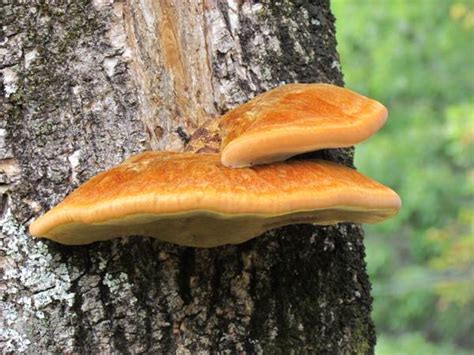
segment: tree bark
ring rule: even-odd
[[[125,238],[75,248],[29,237],[26,227],[33,218],[55,205],[82,182],[133,154],[148,149],[182,150],[190,134],[208,119],[246,101],[258,93],[287,82],[327,82],[343,85],[336,47],[334,23],[328,1],[146,0],[110,1],[79,1],[65,2],[54,1],[16,2],[1,5],[0,53],[2,80],[0,135],[0,207],[3,215],[0,239],[2,281],[0,345],[3,352],[51,353],[216,353],[372,353],[375,341],[374,328],[370,316],[371,306],[370,285],[365,268],[362,229],[354,223],[323,227],[304,225],[284,227],[243,244],[209,249],[185,248],[142,237]],[[326,158],[352,165],[352,149],[338,149],[316,153]]]

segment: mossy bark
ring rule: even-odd
[[[79,247],[68,247],[47,241],[32,240],[25,229],[29,222],[94,174],[116,164],[132,154],[147,149],[183,149],[188,136],[206,120],[283,82],[326,82],[343,84],[336,49],[334,22],[327,1],[264,1],[257,3],[234,1],[183,1],[174,0],[113,2],[97,0],[93,1],[19,3],[3,4],[0,14],[4,30],[0,39],[0,51],[3,94],[0,111],[0,200],[3,217],[0,238],[2,278],[0,345],[3,352],[128,353],[246,352],[251,353],[372,353],[375,341],[374,329],[370,316],[371,306],[370,285],[365,268],[362,228],[352,224],[323,227],[303,225],[280,228],[245,244],[211,249],[184,248],[139,236]],[[352,165],[352,149],[339,149],[317,153],[328,159]]]

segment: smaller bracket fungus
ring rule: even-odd
[[[221,165],[219,155],[164,152],[145,152],[129,159],[120,165],[96,176],[71,193],[65,200],[30,225],[30,232],[33,236],[49,238],[60,243],[72,245],[85,244],[121,236],[137,235],[154,237],[177,244],[198,247],[213,247],[228,244],[240,243],[257,236],[268,230],[285,225],[301,223],[332,224],[345,221],[375,223],[395,215],[400,207],[400,199],[394,191],[366,177],[352,169],[331,162],[314,160],[285,162],[240,169],[231,169]]]
[[[288,84],[269,91],[230,111],[223,116],[220,122],[220,128],[222,132],[221,160],[224,165],[230,167],[243,167],[285,160],[291,156],[320,149],[348,147],[367,139],[381,128],[385,122],[388,114],[387,109],[380,103],[345,88],[327,84]]]

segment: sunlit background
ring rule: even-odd
[[[382,102],[389,108],[390,116],[383,130],[358,147],[356,154],[356,165],[364,173],[394,188],[402,196],[403,208],[398,217],[388,223],[366,228],[367,263],[373,286],[374,305],[373,316],[378,332],[377,354],[474,354],[474,86],[474,0],[332,0],[332,8],[336,18],[338,45],[346,86]]]

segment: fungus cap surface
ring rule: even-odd
[[[30,225],[30,233],[34,236],[48,238],[64,244],[85,244],[121,236],[138,235],[155,237],[176,244],[199,247],[210,247],[243,242],[273,228],[289,224],[302,223],[332,224],[343,221],[372,223],[381,221],[397,213],[400,206],[400,198],[392,190],[347,167],[326,161],[293,161],[233,170],[223,166],[218,154],[199,154],[163,152],[145,152],[129,159],[120,165],[94,177],[73,192],[62,202]]]
[[[344,88],[327,84],[288,84],[269,91],[230,111],[223,116],[220,122],[222,138],[221,152],[223,164],[230,167],[242,167],[284,160],[294,155],[326,148],[338,148],[351,146],[365,140],[380,129],[385,122],[388,114],[387,110],[381,103]]]

